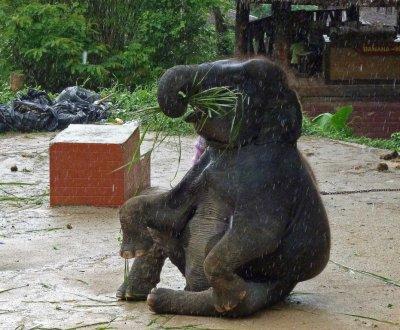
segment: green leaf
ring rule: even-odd
[[[348,130],[348,121],[353,111],[353,106],[345,106],[338,108],[334,114],[330,113],[324,113],[316,117],[311,122],[316,125],[321,129],[325,131],[334,131],[338,132]]]
[[[339,108],[336,112],[332,117],[332,125],[335,130],[342,130],[347,128],[347,124],[350,117],[353,111],[353,107],[351,106],[345,106],[340,108]]]
[[[329,113],[323,113],[316,117],[312,120],[312,123],[315,124],[324,130],[328,130],[332,128],[332,120],[333,114]]]

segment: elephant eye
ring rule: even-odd
[[[250,96],[255,95],[257,91],[257,86],[252,81],[248,81],[248,79],[243,85],[243,89],[246,94]]]
[[[243,79],[241,75],[237,74],[233,75],[231,78],[234,85],[239,84],[241,83]]]

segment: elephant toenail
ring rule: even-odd
[[[224,305],[223,307],[224,311],[230,311],[235,307],[233,306],[228,303],[229,304]]]
[[[214,306],[214,307],[217,312],[219,313],[223,313],[226,311],[224,309],[217,305]]]
[[[131,259],[135,257],[135,254],[131,251],[122,251],[121,249],[120,254],[120,256],[125,259]]]
[[[239,295],[239,299],[242,300],[246,297],[247,293],[246,291],[241,291]]]
[[[125,292],[121,291],[117,291],[116,293],[116,297],[119,299],[124,299],[125,297]]]
[[[156,296],[154,294],[150,293],[147,297],[147,303],[149,307],[153,312],[155,310],[153,309],[156,303]]]

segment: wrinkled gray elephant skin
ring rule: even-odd
[[[128,280],[118,289],[117,296],[122,299],[133,300],[147,299],[150,309],[157,313],[237,317],[249,315],[285,299],[299,282],[313,278],[321,272],[328,262],[330,249],[330,232],[327,217],[311,169],[297,149],[297,140],[301,134],[302,114],[297,95],[289,88],[285,73],[277,66],[265,59],[255,59],[246,61],[228,60],[190,66],[177,66],[167,71],[159,82],[158,99],[162,111],[169,117],[179,117],[186,113],[187,103],[181,96],[218,86],[226,86],[242,93],[236,114],[207,119],[204,123],[201,108],[185,120],[193,123],[198,133],[206,139],[208,147],[200,160],[170,192],[154,195],[138,196],[129,200],[120,210],[120,218],[123,234],[121,253],[122,258],[135,258]],[[185,291],[156,288],[164,262],[167,257],[179,268],[186,280]],[[234,115],[240,122],[238,133],[232,139],[231,128]]]

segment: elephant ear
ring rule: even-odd
[[[270,101],[262,116],[262,123],[257,140],[257,144],[261,144],[271,142],[276,142],[295,143],[301,135],[302,121],[302,115],[301,106],[297,95],[293,90],[285,89],[278,94],[275,98]]]

